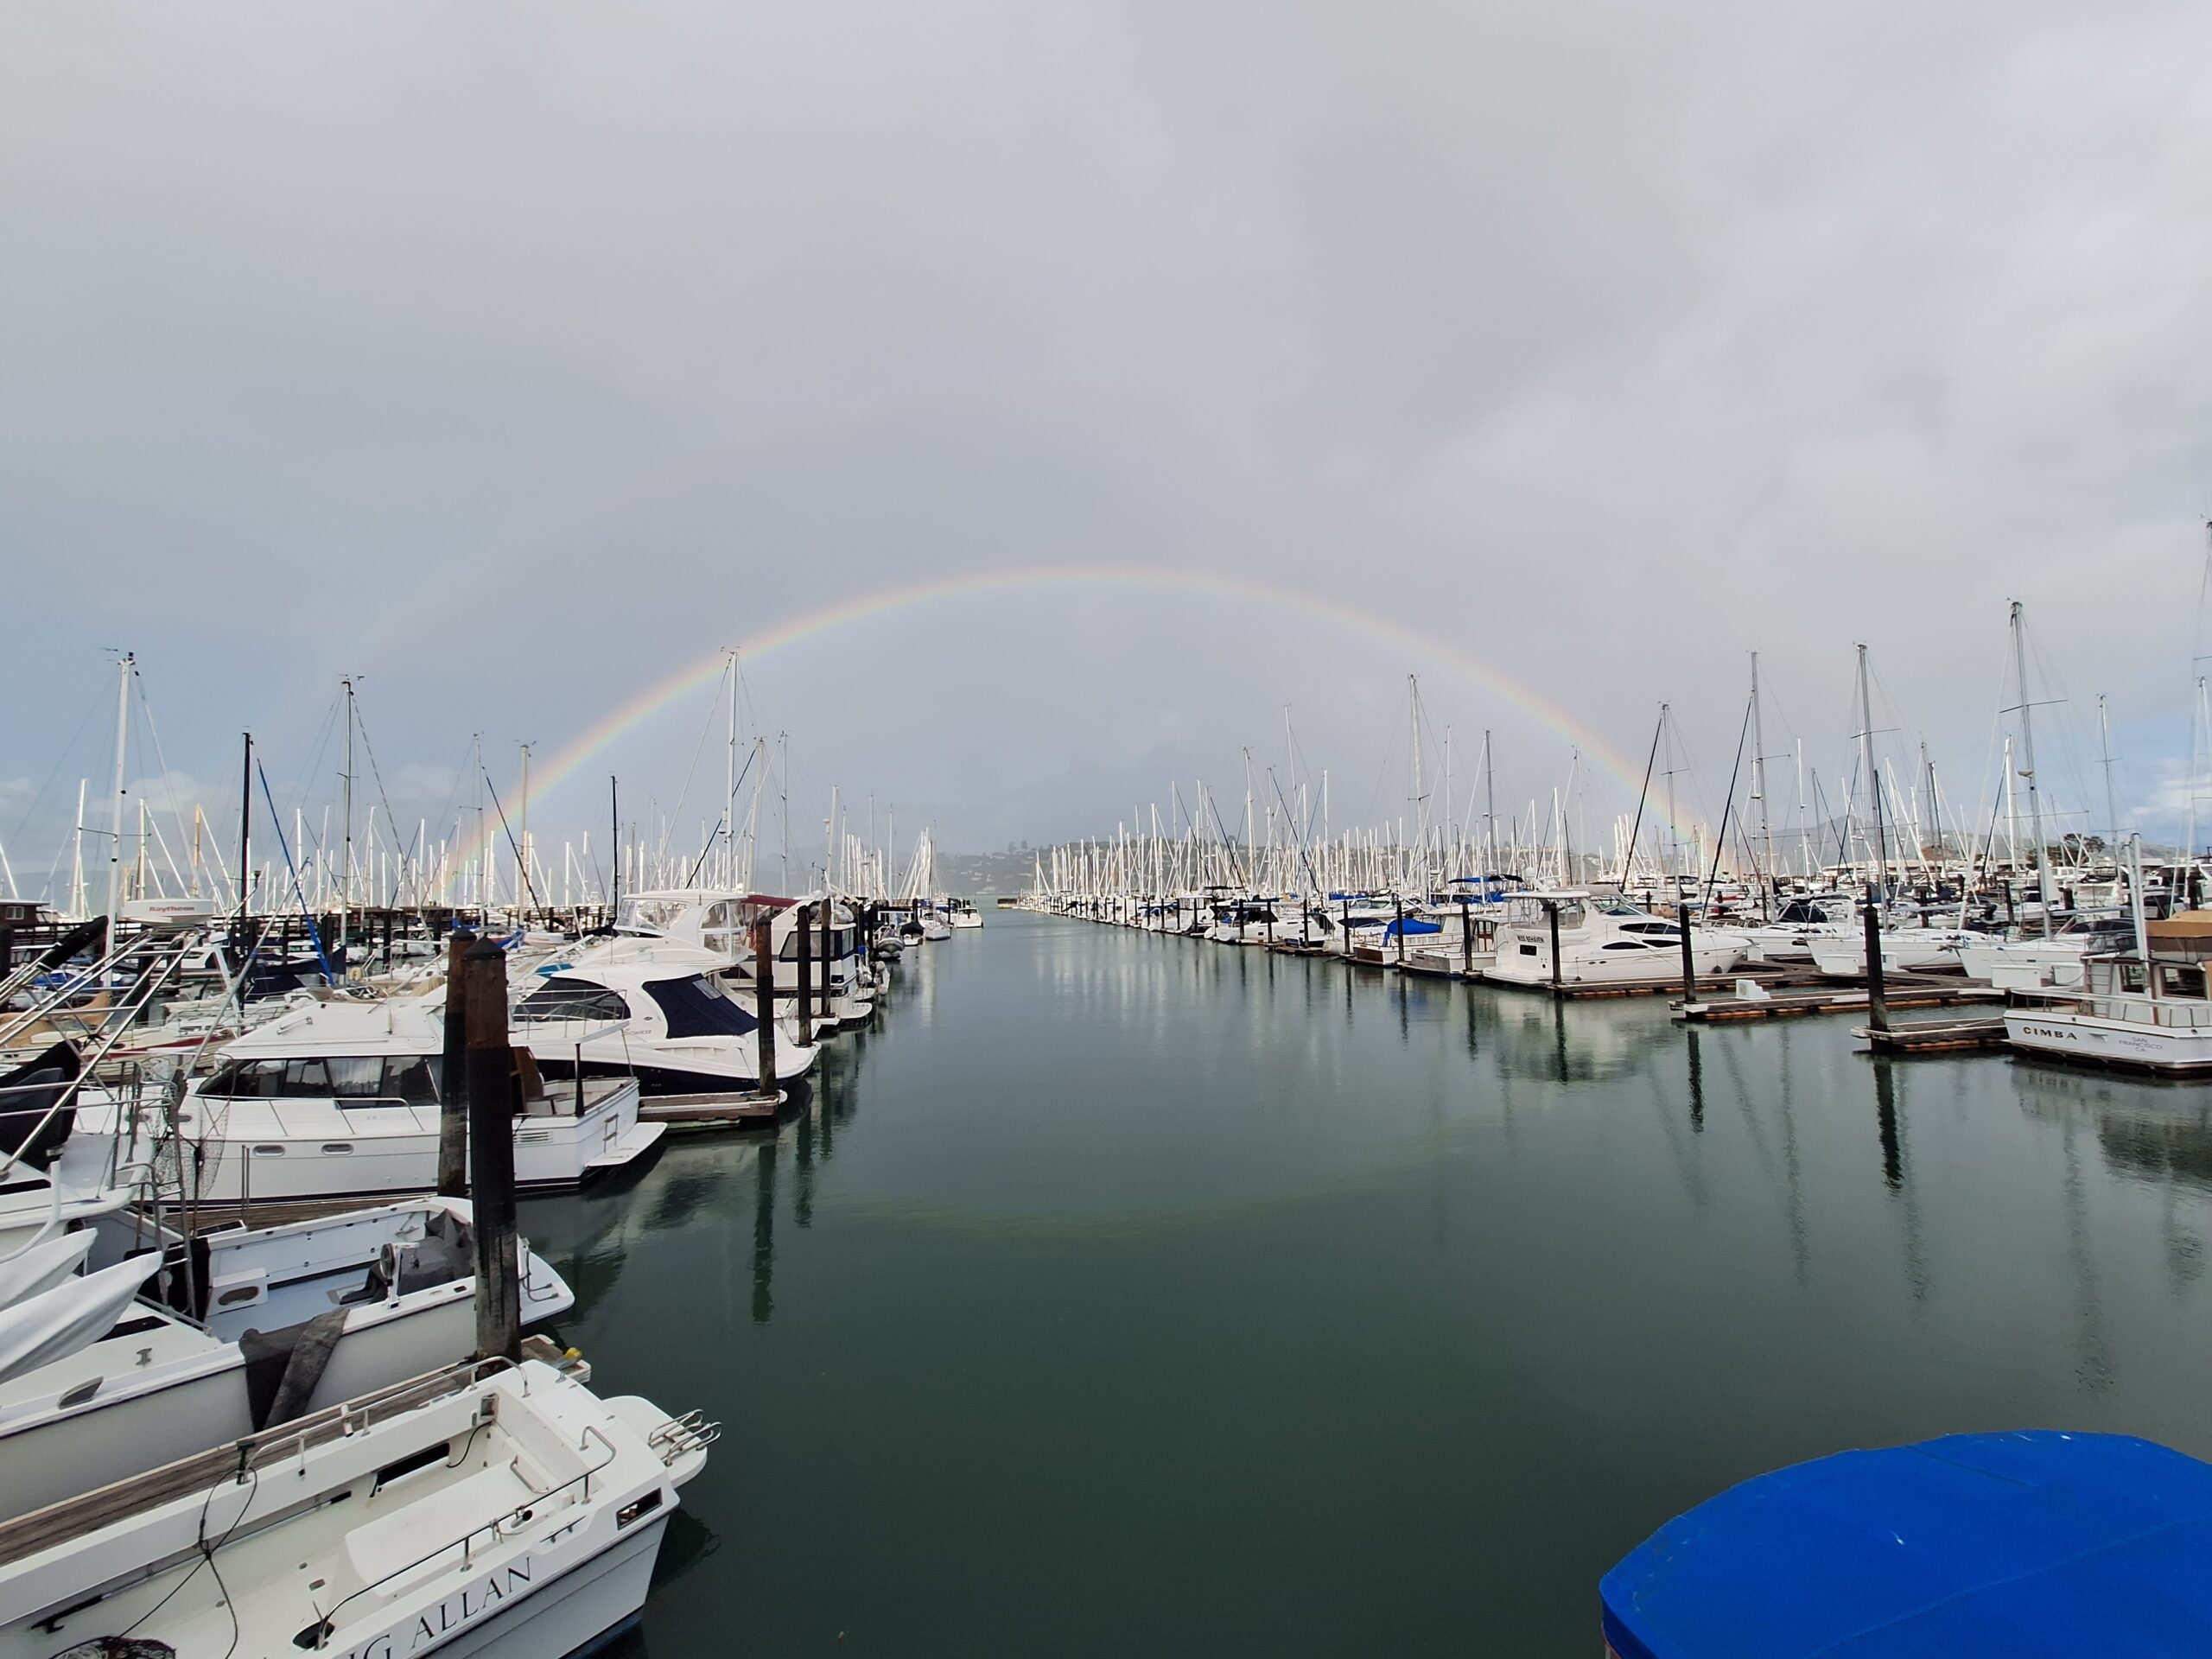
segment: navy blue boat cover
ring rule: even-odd
[[[1617,1565],[1600,1585],[1605,1636],[1620,1659],[1956,1659],[1961,1656],[2118,1659],[2212,1653],[2212,1466],[2139,1438],[2036,1431],[1947,1437],[1906,1447],[1847,1452],[1751,1479],[1671,1522]]]

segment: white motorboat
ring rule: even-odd
[[[542,1363],[459,1366],[0,1522],[0,1654],[10,1659],[58,1659],[65,1654],[175,1654],[199,1659],[318,1652],[372,1659],[438,1651],[483,1659],[537,1659],[570,1653],[636,1618],[679,1487],[702,1466],[714,1431],[632,1397],[601,1401],[580,1381]]]
[[[2029,935],[2011,940],[1983,934],[1959,952],[1967,976],[2002,989],[2015,990],[2082,987],[2086,982],[2085,963],[2091,955],[2124,954],[2134,944],[2132,924],[2125,918],[2075,916],[2048,938]]]
[[[1408,939],[1403,965],[1407,971],[1467,978],[1482,975],[1494,962],[1497,955],[1498,916],[1490,906],[1478,910],[1471,905],[1452,905],[1430,909],[1427,918],[1437,924],[1435,931]]]
[[[2148,951],[2084,957],[2084,985],[2072,995],[2028,993],[2006,1010],[2007,1041],[2018,1051],[2039,1056],[2115,1065],[2172,1076],[2212,1076],[2212,995],[2208,995],[2207,962],[2212,956],[2212,912],[2189,911],[2167,919],[2146,922],[2142,936]]]
[[[2084,987],[2069,997],[2018,1004],[2005,1012],[2006,1040],[2017,1050],[2039,1056],[2121,1066],[2171,1075],[2212,1075],[2212,1000],[2207,1000],[2202,966],[2120,957],[2086,959]]]
[[[434,996],[375,1001],[337,998],[297,1010],[225,1046],[213,1075],[194,1082],[179,1111],[176,1126],[200,1175],[199,1198],[211,1202],[267,1201],[425,1192],[436,1185],[443,1014],[442,988]],[[522,1188],[573,1186],[642,1157],[660,1138],[664,1126],[639,1121],[637,1081],[629,1077],[594,1077],[548,1090],[533,1066],[518,1065],[519,1109],[514,1118],[516,1180]],[[78,1134],[137,1144],[149,1130],[129,1109],[111,1101],[87,1100],[78,1110]]]
[[[0,1520],[457,1362],[475,1347],[472,1212],[466,1199],[422,1198],[260,1228],[234,1228],[203,1234],[197,1243],[128,1256],[84,1278],[63,1278],[0,1315],[46,1343],[35,1367],[11,1366],[0,1351]],[[521,1315],[525,1325],[558,1317],[574,1306],[573,1293],[550,1264],[518,1243]],[[103,1227],[93,1257],[121,1255],[150,1231],[115,1221]],[[183,1311],[138,1288],[167,1265],[169,1290]],[[95,1239],[86,1231],[36,1247],[57,1255]],[[102,1299],[109,1284],[124,1292],[119,1303]]]
[[[722,890],[670,889],[644,892],[624,898],[616,928],[620,934],[666,939],[707,951],[720,959],[712,976],[752,1015],[757,1012],[752,944],[753,925],[760,919],[768,920],[779,1007],[788,1009],[795,1004],[800,984],[798,931],[799,906],[815,906],[808,938],[808,984],[813,1001],[810,1016],[818,1024],[824,1017],[840,1026],[861,1024],[873,1016],[876,982],[852,906],[818,893],[795,899]],[[831,906],[830,924],[826,932],[820,922],[820,906]]]
[[[982,916],[973,902],[966,899],[952,899],[946,901],[946,918],[949,926],[954,931],[977,930],[983,926]]]
[[[1827,893],[1792,897],[1772,921],[1741,930],[1750,944],[1753,960],[1781,964],[1807,964],[1813,960],[1812,943],[1816,940],[1838,940],[1860,938],[1861,928],[1856,900],[1848,894]]]
[[[683,1096],[748,1091],[758,1088],[760,1065],[757,1017],[719,976],[725,964],[712,953],[669,940],[639,936],[599,939],[534,969],[537,982],[517,998],[510,1016],[513,1039],[528,1046],[546,1074],[555,1079],[632,1077],[649,1096]],[[776,1056],[779,1080],[788,1081],[804,1074],[815,1062],[817,1047],[802,1044],[779,1013]]]
[[[1653,984],[1680,979],[1681,944],[1679,925],[1618,896],[1573,889],[1510,893],[1497,932],[1495,958],[1484,972],[1484,978],[1522,985]],[[1722,975],[1744,963],[1750,947],[1740,932],[1693,928],[1693,963],[1700,977]]]
[[[1925,971],[1958,968],[1964,950],[1987,937],[1957,929],[1917,925],[1894,925],[1885,922],[1879,933],[1884,966],[1886,970]],[[1868,970],[1863,918],[1857,931],[1843,935],[1809,935],[1806,943],[1815,969],[1823,976],[1841,978],[1863,977]]]

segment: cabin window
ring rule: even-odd
[[[201,1088],[201,1094],[218,1098],[329,1098],[365,1101],[399,1101],[412,1104],[435,1104],[439,1098],[439,1056],[320,1058],[289,1060],[274,1058],[233,1061],[223,1067]]]
[[[628,1019],[628,1007],[620,994],[596,982],[571,976],[556,976],[525,995],[515,1007],[512,1017],[518,1023],[570,1020],[621,1021]]]
[[[277,1097],[283,1096],[286,1062],[281,1059],[236,1060],[221,1070],[201,1091],[213,1096],[252,1098]]]
[[[381,1057],[337,1057],[321,1063],[327,1070],[329,1094],[340,1098],[377,1097],[382,1094],[385,1064]]]
[[[731,999],[713,990],[702,977],[649,982],[645,988],[664,1014],[671,1039],[695,1037],[741,1036],[753,1033],[758,1025],[754,1018]]]
[[[1607,942],[1602,948],[1607,950],[1641,950],[1649,948],[1642,941],[1635,939],[1618,939]]]
[[[282,1093],[293,1096],[319,1096],[329,1095],[332,1091],[328,1061],[320,1058],[286,1061]]]
[[[2120,970],[2120,988],[2125,992],[2142,993],[2147,989],[2147,976],[2145,964],[2139,961],[2124,961],[2118,964]]]
[[[2204,994],[2204,980],[2202,969],[2192,966],[2176,964],[2160,964],[2160,989],[2163,994],[2179,997],[2202,997]]]
[[[430,1056],[387,1059],[382,1094],[410,1104],[436,1104],[440,1099],[440,1073],[442,1070],[442,1057]]]

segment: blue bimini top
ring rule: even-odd
[[[2212,1654],[2212,1466],[2153,1442],[2128,1437],[2035,1431],[1952,1436],[1894,1449],[1848,1452],[1748,1480],[1669,1522],[1616,1566],[1600,1584],[1605,1637],[1620,1659],[1956,1659],[1961,1656],[2117,1659]]]

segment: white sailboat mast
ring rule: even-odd
[[[116,955],[118,914],[121,899],[122,867],[121,857],[126,810],[126,777],[130,680],[135,666],[135,654],[126,652],[119,661],[112,810],[112,830],[106,899],[105,956],[111,959]]]

